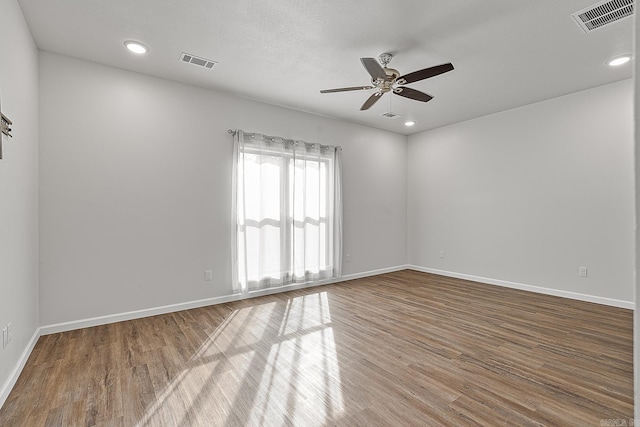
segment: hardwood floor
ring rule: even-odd
[[[353,281],[41,337],[0,414],[0,426],[295,426],[516,425],[601,426],[601,420],[626,421],[633,417],[632,311],[436,276],[407,270]]]

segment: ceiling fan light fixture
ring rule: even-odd
[[[413,121],[409,120],[404,123],[406,127],[411,127],[415,125],[415,121]]]
[[[139,42],[133,41],[129,40],[131,41],[126,41],[124,44],[127,49],[131,52],[140,55],[147,53],[149,49],[148,48],[147,46]]]
[[[626,54],[628,55],[624,55],[613,58],[608,61],[607,60],[607,65],[614,67],[623,65],[631,61],[631,57],[632,59],[631,55]]]

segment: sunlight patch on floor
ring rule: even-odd
[[[138,426],[152,426],[170,419],[180,425],[186,424],[221,425],[238,423],[248,425],[282,425],[289,424],[311,426],[323,425],[342,414],[345,409],[342,395],[339,364],[331,321],[328,297],[325,291],[264,304],[258,304],[235,310],[201,344],[189,363],[190,367],[178,373],[166,386],[163,391],[147,409]],[[173,408],[168,414],[163,408]]]

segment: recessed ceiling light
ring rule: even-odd
[[[144,54],[148,52],[148,47],[143,44],[139,42],[133,41],[127,41],[124,43],[128,50],[136,54]]]
[[[410,127],[415,125],[415,122],[413,121],[406,121],[405,124],[405,126]]]
[[[607,65],[612,66],[619,66],[628,63],[631,59],[631,55],[624,55],[612,59],[607,62]]]

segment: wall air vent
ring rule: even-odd
[[[211,60],[203,58],[187,53],[183,52],[180,57],[180,61],[192,64],[209,69],[212,69],[218,62]]]
[[[400,115],[390,112],[386,112],[382,114],[380,114],[384,117],[392,119],[395,118],[400,117]]]
[[[622,19],[633,15],[634,11],[634,0],[605,0],[590,6],[571,15],[582,30],[586,33],[590,32]]]

